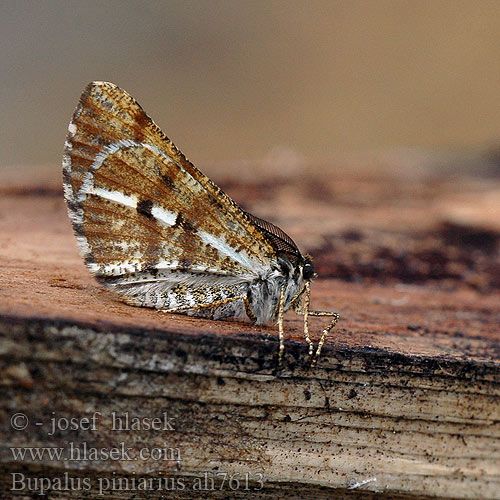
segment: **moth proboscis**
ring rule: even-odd
[[[214,183],[194,166],[163,133],[129,94],[112,83],[95,81],[89,84],[83,92],[68,128],[63,157],[64,194],[79,247],[88,268],[100,283],[112,289],[127,303],[173,313],[180,313],[213,319],[246,318],[257,324],[277,322],[279,333],[278,365],[282,364],[284,349],[284,313],[291,308],[303,317],[304,337],[309,346],[311,365],[316,363],[327,335],[340,318],[336,312],[310,310],[310,284],[315,275],[312,257],[302,254],[291,238],[276,226],[244,211]],[[309,335],[309,316],[327,316],[333,319],[323,332],[315,350]]]

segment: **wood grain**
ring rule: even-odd
[[[24,173],[4,177],[0,195],[0,376],[3,389],[0,447],[3,491],[13,498],[31,498],[29,491],[11,491],[12,473],[21,471],[28,477],[58,478],[65,474],[92,480],[91,491],[48,491],[48,498],[79,498],[98,495],[99,477],[179,477],[187,486],[181,491],[113,491],[113,498],[197,498],[208,494],[193,490],[193,481],[207,472],[265,474],[264,488],[257,491],[211,491],[210,498],[499,498],[500,484],[500,183],[496,178],[465,174],[453,177],[421,172],[311,165],[306,173],[286,177],[268,172],[256,180],[226,176],[215,180],[246,209],[281,226],[303,249],[313,255],[320,278],[313,284],[312,306],[339,311],[342,319],[329,338],[317,368],[310,371],[299,318],[290,313],[286,317],[287,338],[284,369],[276,373],[277,332],[274,326],[259,327],[237,322],[216,322],[160,313],[123,304],[89,277],[78,254],[56,176]],[[124,443],[133,448],[160,446],[165,440],[182,454],[180,463],[154,460],[117,461],[13,460],[11,446],[68,446],[69,440],[100,448]],[[49,422],[53,412],[64,417],[103,414],[97,432],[79,430],[47,436],[47,426],[30,425],[25,431],[14,431],[8,421],[16,411],[27,414],[31,422]],[[110,431],[111,412],[146,418],[165,412],[176,419],[174,432]],[[323,323],[316,319],[311,326],[316,339]]]

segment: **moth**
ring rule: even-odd
[[[63,157],[64,196],[79,248],[87,267],[100,283],[113,290],[128,304],[152,308],[169,313],[179,313],[218,320],[226,318],[247,319],[256,324],[277,323],[279,335],[278,361],[281,366],[284,350],[284,313],[290,309],[303,316],[303,329],[312,365],[316,363],[327,335],[340,318],[336,312],[310,310],[310,283],[316,277],[312,258],[301,253],[292,239],[278,227],[243,210],[213,182],[199,171],[176,147],[129,94],[112,83],[95,81],[89,84],[82,93],[68,128]],[[322,334],[315,350],[309,336],[309,316],[327,316],[333,318]]]

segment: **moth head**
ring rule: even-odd
[[[302,272],[302,273],[304,280],[309,281],[316,277],[316,274],[314,270],[314,265],[312,257],[309,255],[305,255],[303,259]]]

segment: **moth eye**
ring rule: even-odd
[[[314,274],[314,268],[312,264],[310,263],[306,263],[303,268],[303,276],[305,280],[311,279]]]

